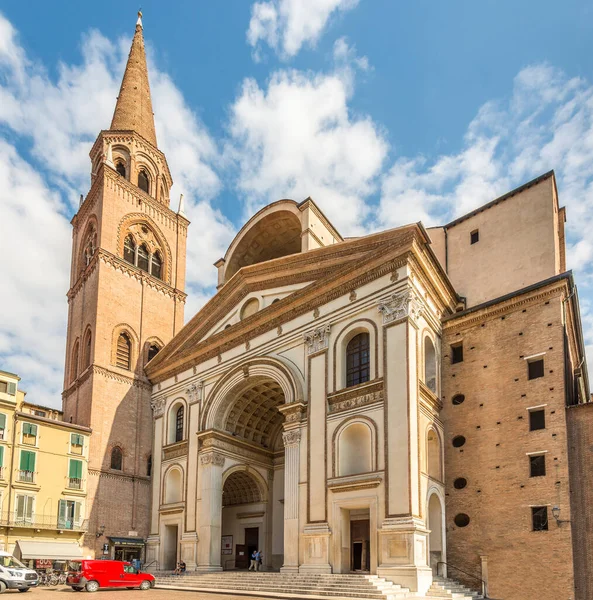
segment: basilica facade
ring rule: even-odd
[[[593,420],[576,285],[565,264],[564,213],[552,171],[445,225],[426,229],[420,222],[356,238],[343,238],[313,199],[276,201],[261,209],[242,227],[219,262],[217,293],[184,326],[185,240],[193,234],[182,208],[170,210],[171,174],[156,139],[141,23],[139,19],[110,130],[102,131],[91,151],[91,187],[73,220],[73,245],[63,418],[92,429],[88,460],[86,552],[92,555],[141,559],[153,570],[172,569],[181,558],[189,571],[210,572],[247,568],[251,552],[261,550],[264,569],[289,573],[372,573],[424,595],[436,573],[449,575],[506,600],[589,599],[593,593],[591,557],[593,475],[587,465]]]

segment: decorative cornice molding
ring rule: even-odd
[[[162,460],[165,461],[185,456],[188,454],[188,442],[186,439],[185,441],[163,447],[163,455]]]
[[[303,338],[307,348],[307,354],[311,355],[320,351],[328,348],[329,336],[331,329],[331,324],[327,324],[316,328],[303,334]]]
[[[402,291],[395,292],[388,297],[378,301],[378,309],[382,316],[384,325],[403,318],[408,317],[415,321],[419,319],[425,309],[423,301],[416,295],[412,289],[408,287]]]
[[[354,390],[347,390],[328,396],[328,412],[331,414],[347,410],[381,402],[384,400],[384,389],[383,380],[381,379],[369,385],[368,384]]]

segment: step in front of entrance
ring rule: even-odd
[[[315,598],[326,600],[333,598],[357,598],[371,600],[398,600],[410,597],[409,590],[398,585],[373,576],[356,575],[288,574],[258,572],[254,573],[226,572],[213,574],[174,576],[162,577],[157,578],[156,586],[163,589],[190,590],[206,592],[231,592],[241,595],[253,595],[292,598],[307,598],[311,600]]]

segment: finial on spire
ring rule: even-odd
[[[185,217],[184,208],[184,198],[183,194],[180,194],[179,206],[178,210],[178,214]]]
[[[138,17],[136,25],[142,27],[143,27],[142,20],[142,15],[143,17],[141,10],[139,10],[138,13]]]

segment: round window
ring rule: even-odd
[[[465,400],[465,396],[462,394],[456,394],[452,399],[452,404],[454,405],[458,405],[462,404]]]
[[[455,526],[456,525],[459,527],[466,527],[470,522],[470,518],[467,514],[462,513],[458,514],[454,517]]]
[[[452,443],[455,448],[457,448],[461,447],[465,444],[466,440],[467,439],[463,436],[457,436],[453,438]]]
[[[464,478],[459,478],[455,479],[453,484],[456,490],[457,489],[462,489],[466,487],[467,485],[467,480]]]

